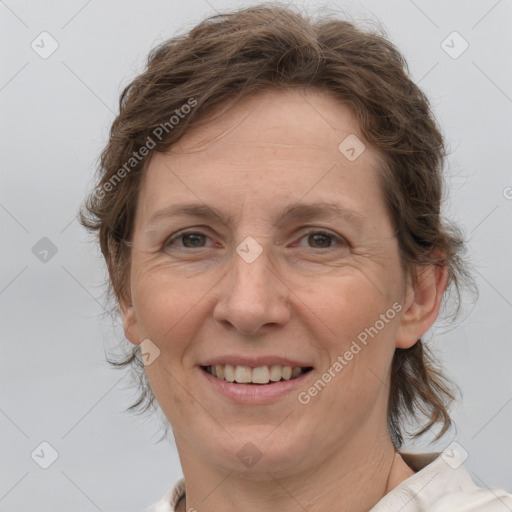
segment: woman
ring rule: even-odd
[[[414,455],[401,452],[404,421],[422,412],[424,421],[417,436],[439,424],[441,437],[451,425],[447,408],[454,394],[420,342],[437,317],[448,289],[457,291],[468,276],[461,257],[463,242],[459,233],[441,218],[443,141],[424,95],[407,75],[404,58],[386,39],[339,20],[312,21],[287,8],[259,6],[208,19],[183,36],[167,41],[151,53],[146,70],[125,89],[102,161],[98,185],[85,206],[81,223],[97,232],[128,339],[135,349],[123,364],[140,370],[142,396],[134,407],[158,403],[173,430],[184,475],[150,511],[285,511],[292,510],[395,511],[512,510],[512,496],[504,491],[477,488],[455,453]]]

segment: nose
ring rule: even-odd
[[[215,306],[213,314],[215,320],[225,325],[237,329],[240,333],[252,335],[258,334],[264,326],[275,325],[281,326],[286,324],[290,317],[290,310],[289,299],[290,291],[279,276],[268,255],[268,249],[264,249],[254,261],[248,262],[235,251],[233,256],[232,265],[225,276],[217,286],[220,288],[218,301]]]

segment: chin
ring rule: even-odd
[[[217,442],[212,445],[212,438],[208,439],[208,449],[212,462],[227,471],[235,473],[242,477],[264,481],[279,475],[283,476],[295,473],[308,457],[308,447],[312,444],[301,441],[298,435],[295,439],[289,431],[282,431],[279,436],[274,424],[274,433],[265,426],[264,434],[261,434],[261,429],[248,429],[243,432],[233,433],[233,438],[228,434],[222,436],[222,440],[217,437]],[[225,444],[221,445],[223,439]]]

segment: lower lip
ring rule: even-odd
[[[261,404],[273,402],[297,390],[311,374],[312,370],[302,374],[296,378],[291,380],[274,382],[267,384],[242,384],[232,383],[216,378],[201,368],[199,368],[200,372],[212,386],[219,393],[235,402],[242,404]]]

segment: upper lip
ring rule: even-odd
[[[229,364],[235,366],[246,366],[251,367],[270,366],[275,365],[306,368],[307,367],[313,367],[310,363],[301,362],[283,357],[277,356],[264,356],[252,357],[232,355],[227,355],[225,356],[219,356],[208,359],[201,363],[200,366],[205,366],[224,365]]]

